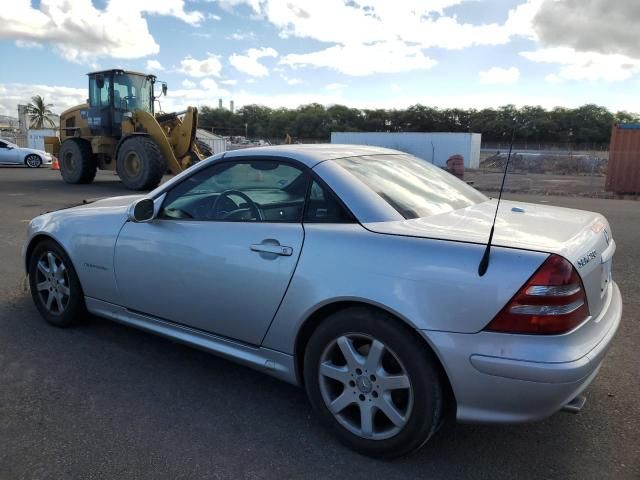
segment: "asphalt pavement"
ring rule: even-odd
[[[0,479],[170,479],[233,478],[466,479],[591,478],[640,479],[640,202],[583,198],[507,196],[513,199],[587,209],[603,213],[611,223],[618,249],[614,262],[614,278],[622,289],[624,312],[621,328],[598,377],[586,392],[589,401],[579,415],[559,413],[541,422],[515,426],[453,425],[440,431],[425,448],[407,459],[381,461],[360,456],[339,445],[314,416],[302,390],[246,368],[159,337],[96,318],[75,329],[55,329],[42,321],[23,285],[24,273],[20,251],[28,221],[37,214],[97,197],[128,194],[111,172],[100,172],[94,185],[75,186],[65,184],[57,173],[49,169],[0,168]]]

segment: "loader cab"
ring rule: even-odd
[[[103,136],[120,137],[122,133],[121,124],[125,113],[140,110],[153,114],[155,76],[120,70],[108,70],[88,74],[89,78],[89,106],[87,114],[87,118],[92,134],[96,136]]]

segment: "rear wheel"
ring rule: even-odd
[[[309,340],[304,359],[304,376],[307,393],[313,406],[342,441],[353,449],[370,456],[392,458],[410,453],[422,446],[438,428],[443,412],[443,391],[437,367],[427,347],[396,319],[378,310],[360,307],[354,307],[334,313],[320,325]]]
[[[60,147],[59,158],[60,172],[65,182],[72,184],[87,184],[93,182],[97,171],[97,162],[92,152],[89,143],[80,139],[72,138],[64,141]]]
[[[33,168],[37,168],[41,166],[42,164],[42,160],[38,155],[34,154],[29,154],[25,159],[25,163],[28,167]]]
[[[71,326],[83,318],[86,312],[82,290],[76,273],[70,260],[62,248],[55,242],[51,240],[44,240],[37,244],[31,255],[29,263],[29,281],[32,297],[39,311],[46,321],[53,325],[62,327]]]
[[[126,187],[132,190],[150,190],[158,186],[167,167],[166,160],[163,156],[158,145],[150,137],[144,136],[134,136],[124,141],[117,154],[117,173]]]

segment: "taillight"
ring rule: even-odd
[[[509,333],[544,334],[560,334],[571,330],[584,321],[589,315],[587,300],[582,282],[577,272],[570,262],[557,255],[551,255],[499,313],[487,326],[484,330]]]

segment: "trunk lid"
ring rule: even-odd
[[[582,279],[586,291],[590,314],[595,317],[600,311],[611,291],[611,261],[615,248],[609,225],[605,218],[597,213],[559,207],[502,200],[496,220],[493,242],[494,246],[531,250],[561,255],[572,263]],[[497,200],[493,199],[466,208],[428,217],[408,220],[368,223],[364,225],[368,230],[379,233],[486,244],[496,206]]]

